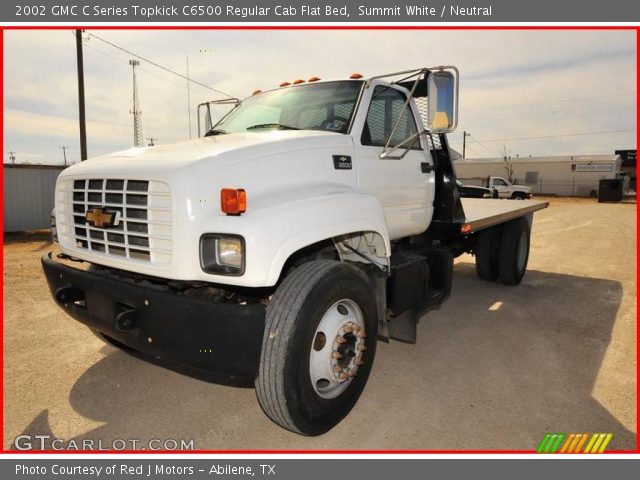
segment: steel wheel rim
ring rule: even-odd
[[[517,259],[518,271],[521,272],[524,270],[526,259],[528,247],[528,238],[526,232],[524,229],[521,233],[518,248],[518,257]]]
[[[343,299],[336,302],[327,309],[319,323],[313,336],[310,347],[309,368],[310,380],[315,392],[324,399],[330,399],[335,398],[344,392],[353,380],[362,361],[362,356],[365,349],[365,330],[364,319],[361,309],[353,300]]]

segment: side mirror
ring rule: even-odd
[[[427,127],[430,132],[437,133],[448,133],[452,132],[456,129],[458,121],[458,74],[457,69],[450,68],[438,70],[431,70],[428,79],[428,106]]]

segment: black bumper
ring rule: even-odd
[[[218,383],[240,386],[252,386],[258,368],[264,327],[265,307],[260,304],[247,305],[229,304],[185,296],[163,287],[121,279],[110,275],[79,270],[53,260],[49,254],[42,257],[42,263],[51,293],[58,305],[79,322],[105,335],[110,342],[128,352],[147,361],[199,378]]]

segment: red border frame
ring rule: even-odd
[[[70,26],[46,26],[31,25],[27,26],[0,26],[0,95],[2,99],[2,110],[0,114],[0,128],[3,134],[0,143],[4,152],[4,30],[74,30],[78,29],[97,30],[286,30],[290,31],[305,30],[627,30],[636,32],[636,135],[640,134],[640,110],[638,106],[638,88],[640,84],[638,73],[640,65],[640,27],[632,26],[534,26],[441,26],[339,25],[335,26],[319,25],[261,25],[253,26],[231,25],[209,26],[165,26],[135,26],[131,25],[109,26],[74,25]],[[0,417],[0,438],[2,442],[0,449],[0,459],[3,454],[27,455],[56,454],[92,455],[97,454],[173,455],[214,454],[236,455],[242,454],[424,454],[534,454],[536,450],[367,450],[192,450],[188,451],[144,450],[101,450],[97,451],[41,450],[21,451],[5,450],[4,438],[4,319],[0,324],[0,406],[2,410]],[[640,330],[638,326],[637,298],[640,288],[636,283],[636,450],[614,451],[607,451],[606,454],[629,454],[640,453],[640,415],[640,351],[638,347],[640,340]],[[0,266],[3,270],[3,281],[0,287],[0,306],[4,307],[4,241],[3,236],[0,240]],[[636,206],[636,233],[640,218],[640,214]],[[636,261],[636,279],[640,270]],[[0,226],[3,226],[3,213],[0,217]],[[639,244],[636,237],[636,253]],[[3,172],[0,177],[3,181]]]

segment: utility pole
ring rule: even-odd
[[[62,147],[58,147],[63,150],[64,164],[65,168],[67,166],[67,162],[66,151],[68,148],[67,146],[60,146]]]
[[[466,157],[466,138],[471,136],[471,134],[464,131],[463,134],[463,147],[462,158],[465,159]]]
[[[15,153],[17,152],[11,151],[9,151],[9,158],[12,164],[15,165],[15,158],[16,160]]]
[[[85,113],[85,100],[84,83],[83,60],[82,35],[82,30],[77,29],[76,32],[76,39],[78,83],[79,118],[80,139],[81,161],[87,160],[86,122]]]
[[[186,65],[187,87],[187,95],[188,111],[189,133],[189,138],[192,139],[191,115],[190,90],[189,67],[189,58],[187,55],[186,60]]]
[[[155,141],[159,140],[158,139],[153,137],[147,137],[147,139],[149,142],[148,146],[151,146],[149,147],[155,146]]]
[[[141,118],[142,113],[140,109],[136,76],[136,67],[140,65],[138,60],[130,60],[129,63],[132,67],[133,73],[133,109],[131,112],[134,118],[133,128],[134,126],[134,147],[142,147],[144,138],[143,138]]]

